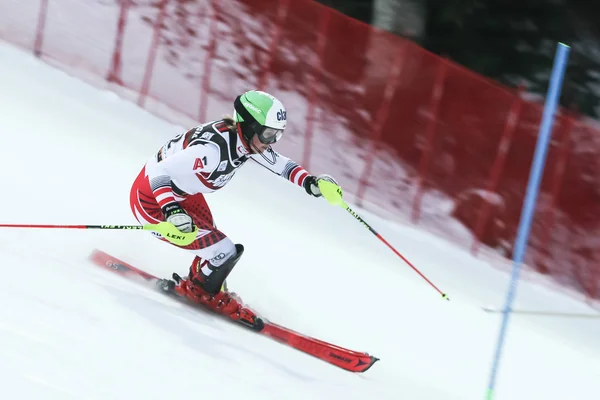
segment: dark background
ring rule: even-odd
[[[411,39],[433,53],[444,56],[481,74],[511,86],[523,85],[528,92],[544,95],[546,90],[557,42],[564,42],[572,47],[560,105],[595,118],[600,115],[600,23],[600,3],[592,0],[316,0],[356,19]],[[383,26],[377,19],[377,8],[391,15],[394,23]]]

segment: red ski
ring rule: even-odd
[[[263,318],[257,318],[252,325],[246,323],[242,320],[231,320],[282,343],[348,371],[355,372],[365,372],[379,359],[366,353],[353,351],[307,336],[284,327],[270,322]],[[101,250],[93,250],[89,259],[97,265],[134,281],[150,283],[154,287],[159,278],[111,256]],[[192,306],[199,307],[203,306],[185,302]],[[209,312],[208,308],[203,308]],[[179,297],[180,301],[184,299]],[[167,294],[168,292],[160,291]]]

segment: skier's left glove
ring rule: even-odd
[[[165,215],[166,221],[174,225],[180,232],[187,233],[193,232],[194,228],[193,220],[181,206],[176,202],[167,205],[163,207],[163,214]]]
[[[305,180],[303,185],[307,193],[313,196],[318,197],[324,197],[329,203],[334,204],[338,204],[341,199],[342,195],[342,190],[334,178],[325,174],[317,176],[308,176]],[[330,190],[322,191],[320,186],[320,182],[328,182],[333,185],[334,190]]]

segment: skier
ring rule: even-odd
[[[146,163],[131,188],[130,201],[133,214],[141,224],[156,223],[163,221],[171,222],[180,232],[189,233],[197,229],[196,239],[191,245],[178,247],[191,251],[195,255],[186,280],[174,272],[172,280],[161,280],[160,287],[165,290],[173,290],[179,295],[236,319],[253,318],[236,297],[223,288],[225,280],[244,252],[243,244],[235,244],[228,236],[216,228],[211,212],[203,195],[222,188],[231,180],[238,169],[248,160],[252,160],[306,190],[308,194],[317,197],[322,196],[318,183],[322,179],[337,184],[329,175],[312,176],[298,164],[273,150],[270,146],[280,140],[286,127],[286,109],[280,101],[268,93],[253,90],[244,93],[235,99],[233,117],[225,116],[219,120],[200,125],[176,136],[159,149]],[[152,233],[164,240],[159,233]]]

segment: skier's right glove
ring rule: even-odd
[[[324,197],[331,205],[339,205],[343,204],[342,198],[343,194],[342,190],[334,178],[326,174],[323,174],[318,176],[308,176],[305,180],[304,187],[308,194],[317,197]],[[325,186],[325,190],[321,190]]]
[[[178,203],[171,203],[165,206],[164,206],[162,210],[167,222],[172,224],[181,232],[185,233],[189,233],[193,231],[194,227],[193,220]]]
[[[319,180],[325,180],[337,185],[337,183],[334,178],[326,174],[321,174],[323,175],[315,176],[309,175],[305,180],[303,185],[306,192],[310,195],[317,197],[321,197],[322,195],[321,191],[318,185]]]

